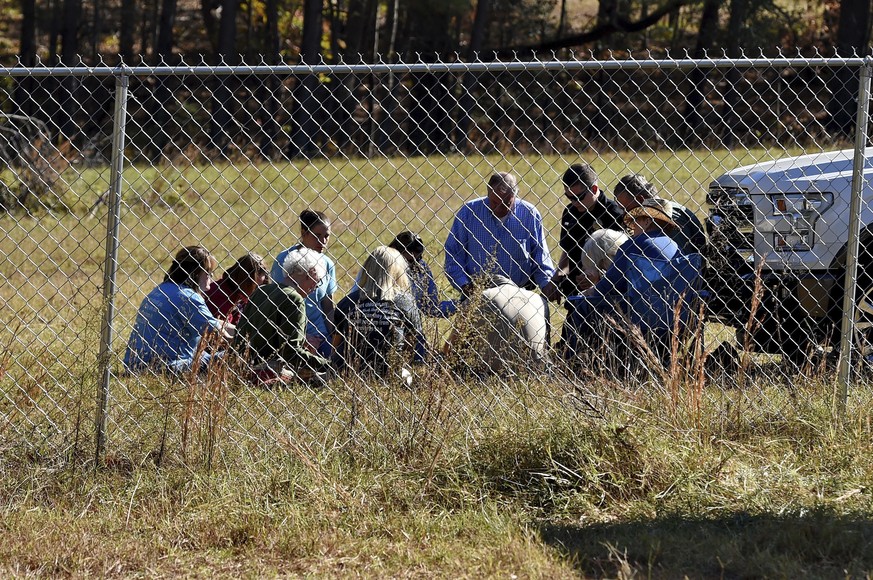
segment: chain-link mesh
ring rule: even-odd
[[[385,449],[411,454],[451,431],[471,436],[517,417],[545,421],[570,405],[588,405],[615,384],[650,386],[692,382],[706,395],[757,381],[790,381],[798,373],[831,373],[837,359],[848,239],[856,104],[862,60],[794,59],[771,60],[419,63],[311,67],[16,69],[4,70],[0,121],[2,264],[2,445],[52,459],[93,454],[94,420],[104,384],[107,459],[132,460],[267,454],[284,445],[324,448],[372,442]],[[866,333],[873,215],[864,203],[858,263],[859,328]],[[100,347],[106,265],[116,273],[108,383],[102,383]],[[118,257],[106,256],[115,193],[121,196]],[[129,78],[124,126],[116,125],[116,78]],[[124,143],[120,192],[112,188],[113,143]],[[208,291],[205,274],[216,266],[221,277]]]

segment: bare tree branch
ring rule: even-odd
[[[670,0],[640,20],[632,21],[620,15],[612,21],[598,26],[589,31],[564,37],[534,45],[512,47],[495,51],[498,56],[521,52],[539,52],[579,46],[599,40],[617,32],[629,33],[642,31],[652,26],[668,14],[684,6],[699,3],[700,0]]]

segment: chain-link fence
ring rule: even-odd
[[[180,449],[183,455],[229,453],[219,440],[243,455],[269,454],[281,445],[316,449],[370,442],[405,453],[437,442],[448,430],[474,435],[520,415],[544,422],[570,405],[586,406],[616,383],[645,386],[692,380],[705,393],[758,381],[790,381],[799,373],[834,377],[840,358],[844,383],[863,360],[873,256],[873,213],[864,174],[870,63],[862,59],[794,58],[773,59],[410,63],[367,65],[26,69],[1,70],[3,114],[0,118],[2,265],[2,446],[42,458],[93,457],[95,446],[101,460],[162,461]],[[210,285],[204,277],[215,265],[224,278]],[[845,279],[859,283],[854,301]]]

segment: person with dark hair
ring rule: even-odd
[[[659,197],[656,187],[644,177],[638,174],[629,174],[621,178],[615,188],[615,198],[627,213],[639,207],[647,200],[662,200],[671,219],[676,224],[670,236],[678,245],[681,251],[685,254],[702,253],[707,242],[707,236],[699,218],[688,208],[676,202],[665,200]]]
[[[440,301],[438,289],[432,272],[428,265],[423,258],[425,247],[420,236],[410,231],[402,231],[388,246],[398,251],[406,260],[409,266],[407,273],[412,286],[412,292],[421,313],[426,316],[442,318],[448,317],[456,311],[455,301],[450,300]]]
[[[310,351],[306,346],[306,316],[305,297],[310,295],[321,282],[326,273],[321,254],[309,248],[298,248],[288,253],[283,262],[281,277],[276,277],[275,282],[258,287],[243,311],[234,342],[235,350],[243,356],[251,366],[253,382],[263,385],[289,382],[297,379],[315,385],[321,385],[330,366],[329,360]]]
[[[277,281],[283,278],[283,262],[290,252],[300,248],[308,248],[320,253],[326,274],[321,283],[305,298],[307,319],[307,341],[320,355],[329,358],[331,351],[331,339],[334,333],[334,315],[335,305],[333,296],[337,289],[337,282],[334,262],[325,253],[331,234],[331,220],[321,211],[307,209],[300,213],[301,233],[300,242],[279,253],[270,271],[271,277]]]
[[[137,373],[148,370],[159,371],[184,372],[193,368],[205,368],[211,355],[204,353],[198,362],[194,358],[203,332],[207,330],[221,331],[227,339],[233,334],[234,326],[215,319],[206,305],[203,294],[210,289],[212,273],[217,264],[213,256],[202,246],[188,246],[177,253],[162,283],[149,293],[140,305],[128,343],[124,358],[124,365],[128,372]]]
[[[608,198],[598,185],[598,176],[589,164],[573,164],[564,172],[562,179],[564,194],[569,201],[562,214],[561,223],[560,245],[562,252],[556,272],[550,283],[544,290],[544,295],[550,300],[560,300],[564,297],[577,294],[587,286],[582,267],[583,247],[593,232],[602,229],[623,230],[622,219],[624,211],[618,203]]]
[[[519,190],[517,178],[510,173],[500,172],[492,175],[488,182],[486,196],[465,203],[457,213],[445,244],[445,272],[451,283],[465,295],[469,294],[473,288],[473,280],[477,277],[499,275],[506,277],[518,286],[529,289],[546,287],[554,273],[554,266],[548,248],[540,213],[531,203],[518,199]]]
[[[230,268],[223,275],[205,294],[206,301],[211,313],[217,318],[225,320],[235,325],[239,322],[241,313],[253,292],[260,286],[269,281],[269,274],[260,255],[254,253],[250,253],[243,256]]]
[[[415,350],[414,361],[423,362],[424,353],[417,347],[424,343],[421,317],[411,292],[407,262],[397,250],[386,246],[379,246],[367,258],[358,277],[358,287],[338,303],[334,362],[339,369],[347,368],[364,375],[384,377],[392,370],[391,363],[395,361],[402,363],[409,359],[403,353],[405,345]]]

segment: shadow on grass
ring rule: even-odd
[[[706,578],[869,578],[873,567],[873,521],[861,517],[816,511],[811,513],[782,516],[739,513],[722,517],[693,519],[678,517],[670,517],[648,521],[583,525],[544,525],[538,530],[544,542],[555,547],[571,560],[585,577]]]

